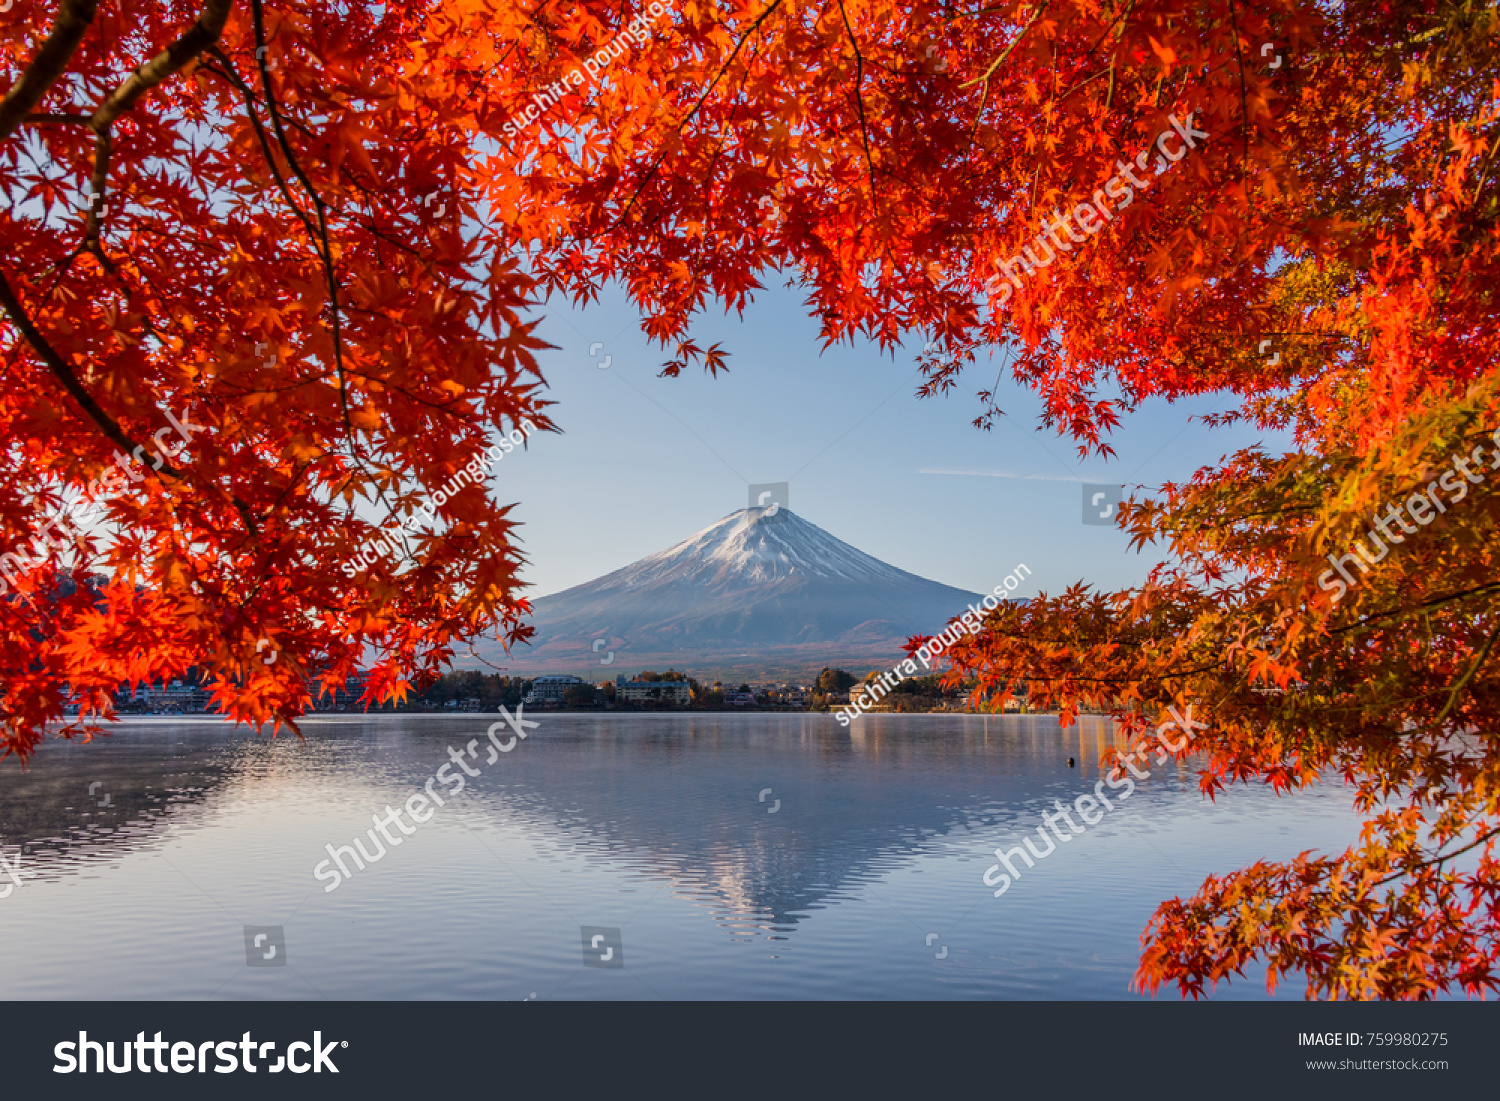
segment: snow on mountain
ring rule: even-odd
[[[614,587],[630,588],[663,582],[757,588],[790,579],[823,579],[877,585],[937,584],[883,563],[784,508],[769,516],[764,509],[748,508],[735,512],[678,544],[606,576],[565,592],[605,592]]]
[[[735,512],[672,547],[589,582],[534,600],[536,638],[499,662],[520,673],[548,669],[593,676],[669,664],[696,670],[712,667],[818,668],[836,660],[878,662],[899,657],[901,644],[912,634],[935,632],[979,596],[895,568],[851,546],[789,510],[749,508]]]

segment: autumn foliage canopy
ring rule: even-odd
[[[220,706],[246,721],[293,720],[308,704],[302,677],[374,664],[369,699],[393,699],[482,631],[526,634],[509,509],[471,485],[425,517],[421,502],[522,421],[550,429],[534,323],[550,295],[586,302],[613,280],[630,293],[672,373],[725,367],[729,350],[694,343],[691,323],[706,307],[739,307],[769,279],[797,279],[827,341],[929,339],[924,392],[937,393],[992,353],[1045,400],[1047,422],[1093,452],[1138,402],[1212,392],[1239,397],[1231,418],[1293,433],[1292,453],[1243,452],[1127,506],[1121,521],[1164,561],[1140,590],[1102,594],[1081,587],[992,613],[984,632],[954,647],[954,677],[976,675],[992,702],[1024,680],[1033,705],[1102,708],[1139,727],[1175,703],[1211,720],[1197,741],[1209,795],[1234,782],[1347,782],[1368,826],[1349,852],[1240,870],[1162,907],[1147,932],[1139,982],[1198,994],[1257,960],[1306,978],[1315,996],[1407,998],[1494,989],[1500,914],[1500,687],[1496,671],[1498,473],[1482,478],[1337,595],[1326,574],[1387,506],[1422,492],[1460,455],[1500,453],[1495,167],[1500,19],[1493,5],[1122,0],[960,6],[863,0],[619,4],[444,0],[341,5],[16,0],[0,18],[0,311],[0,463],[0,657],[4,750],[26,756],[70,700],[99,717],[118,684],[210,669]],[[404,550],[345,571],[377,532],[407,521]],[[1001,412],[998,393],[982,392],[981,427]],[[1063,220],[1103,223],[1087,236],[1062,232]],[[1129,203],[1107,183],[1134,174]]]

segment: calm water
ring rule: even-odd
[[[1309,849],[1342,850],[1359,832],[1345,791],[1336,787],[1279,799],[1258,788],[1203,802],[1192,770],[1168,763],[1097,824],[1025,873],[999,900],[981,880],[997,846],[1015,846],[1052,804],[1093,790],[1110,727],[1096,719],[1064,732],[1050,717],[869,716],[847,732],[826,716],[542,716],[529,738],[487,764],[485,729],[498,715],[309,718],[307,740],[263,737],[201,719],[127,720],[103,743],[45,745],[28,773],[0,765],[0,853],[19,868],[20,887],[0,870],[1,998],[263,999],[827,999],[1128,999],[1141,931],[1159,900],[1192,892],[1206,875]],[[480,739],[464,792],[434,786],[449,802],[383,857],[329,893],[313,870],[358,833],[372,856],[371,816],[405,804],[473,738]],[[1217,998],[1265,998],[1259,973],[1216,993]]]

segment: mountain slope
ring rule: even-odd
[[[750,508],[733,513],[672,547],[589,582],[534,601],[536,639],[503,661],[512,671],[568,671],[594,679],[620,671],[672,664],[702,676],[714,669],[815,669],[835,661],[888,662],[899,657],[901,644],[912,634],[933,632],[979,596],[889,566],[782,507],[777,512]]]

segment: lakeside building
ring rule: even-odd
[[[369,678],[368,671],[357,670],[349,675],[346,681],[336,689],[331,682],[325,689],[323,676],[314,676],[305,678],[306,689],[312,698],[311,710],[317,711],[362,708],[360,701]]]
[[[674,681],[657,680],[645,681],[638,678],[627,679],[622,674],[615,679],[616,702],[668,702],[685,707],[691,703],[691,686],[686,679]]]
[[[527,694],[523,700],[523,705],[529,704],[542,707],[562,706],[567,689],[590,683],[581,678],[570,675],[544,675],[534,679]]]
[[[122,688],[115,695],[114,700],[117,710],[144,710],[150,712],[205,712],[210,704],[210,693],[196,684],[186,684],[180,679],[174,679],[168,684],[160,680],[132,688]]]

